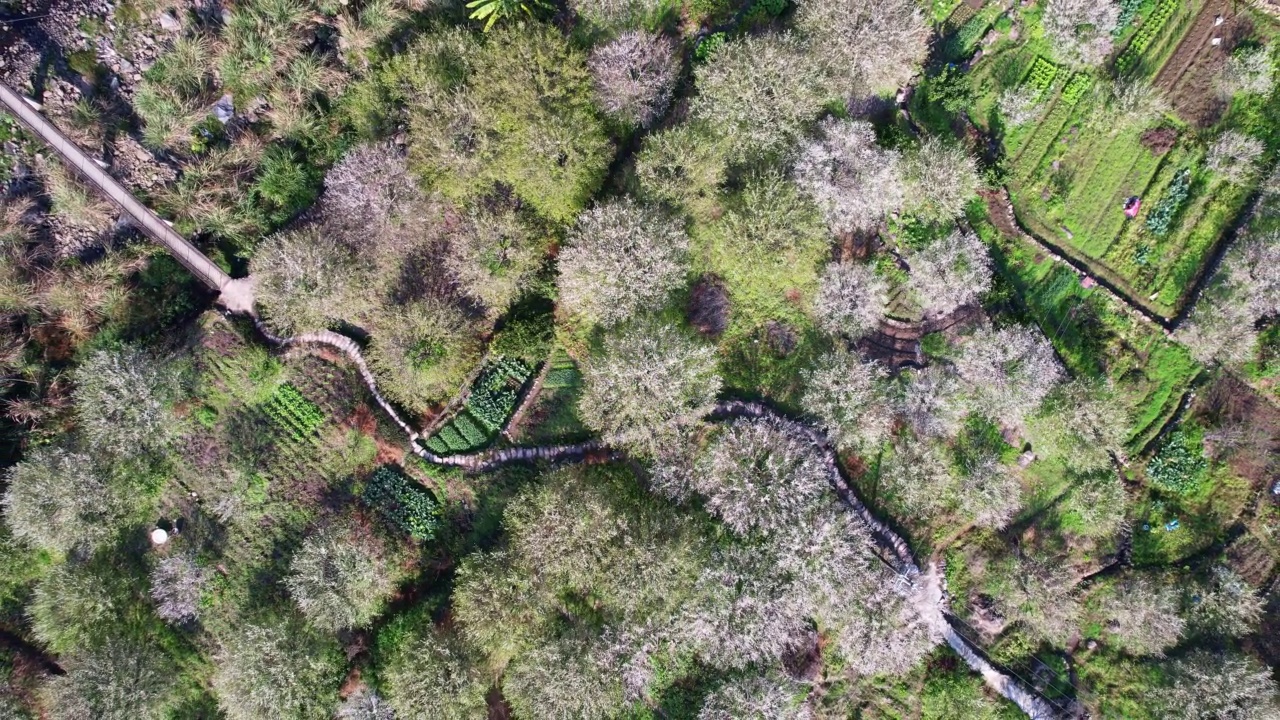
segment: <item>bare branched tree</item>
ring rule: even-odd
[[[176,553],[165,557],[157,562],[151,573],[151,596],[156,606],[156,612],[160,617],[168,622],[181,624],[197,618],[199,611],[199,605],[205,579],[205,573],[196,563],[190,554]]]
[[[823,274],[814,303],[814,312],[818,325],[828,332],[855,340],[864,336],[876,329],[885,315],[885,309],[888,299],[888,283],[868,265],[847,262],[829,264]]]
[[[1188,623],[1193,632],[1223,637],[1237,637],[1245,635],[1256,629],[1263,616],[1265,600],[1251,585],[1232,569],[1219,565],[1213,569],[1207,581],[1191,589],[1191,611],[1188,616]]]
[[[802,145],[794,171],[797,185],[823,210],[829,229],[836,234],[875,229],[888,214],[900,210],[906,199],[901,154],[897,151],[878,147],[873,126],[867,122],[827,118],[819,125],[816,137]]]
[[[1235,130],[1229,130],[1220,135],[1208,151],[1205,161],[1206,167],[1232,184],[1242,184],[1254,176],[1258,168],[1258,163],[1265,151],[1265,146],[1260,140]]]
[[[990,287],[992,276],[991,260],[982,241],[972,232],[957,230],[946,237],[935,241],[923,249],[909,254],[907,261],[911,269],[907,284],[915,291],[927,317],[943,317],[965,305],[972,304]]]
[[[641,311],[655,310],[662,306],[671,292],[683,283],[687,267],[688,238],[678,223],[652,208],[625,199],[600,205],[584,213],[570,233],[569,244],[560,254],[560,277],[561,301],[568,310],[593,323],[613,326]]]
[[[592,52],[587,63],[593,78],[597,102],[603,111],[630,126],[648,128],[664,113],[670,101],[679,70],[675,41],[663,35],[631,30],[623,33],[613,40],[597,47]]]

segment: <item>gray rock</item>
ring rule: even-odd
[[[213,107],[212,111],[216,119],[223,124],[227,123],[233,118],[235,111],[232,95],[228,94],[222,96],[219,100]]]
[[[177,32],[181,30],[182,24],[180,20],[170,10],[159,14],[158,21],[162,29],[168,32]]]

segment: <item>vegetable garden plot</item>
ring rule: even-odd
[[[463,409],[448,423],[425,442],[426,448],[439,455],[445,455],[475,451],[487,445],[503,427],[516,408],[521,391],[533,375],[533,369],[516,358],[498,357],[489,361],[473,383]]]

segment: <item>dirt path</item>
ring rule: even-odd
[[[172,228],[111,176],[78,146],[42,115],[34,104],[0,81],[0,103],[16,118],[61,158],[64,164],[130,217],[134,225],[166,248],[174,258],[207,286],[220,293],[219,302],[230,311],[251,315],[253,311],[253,287],[251,281],[234,281],[231,277]]]

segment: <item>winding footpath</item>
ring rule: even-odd
[[[760,402],[726,401],[716,405],[706,417],[710,420],[741,418],[773,419],[813,444],[823,457],[833,491],[867,527],[875,541],[891,557],[887,561],[898,574],[915,588],[915,607],[927,625],[961,657],[995,691],[1012,702],[1033,720],[1057,720],[1064,715],[1052,704],[988,661],[979,650],[955,629],[950,621],[939,567],[932,563],[925,572],[914,557],[907,543],[887,524],[874,515],[855,493],[840,468],[836,451],[822,431],[810,425],[783,416]],[[578,462],[589,458],[616,459],[623,456],[607,439],[574,444],[507,448],[460,455],[440,456],[419,445],[420,434],[411,428],[381,394],[356,343],[349,338],[329,331],[314,332],[287,338],[276,337],[259,322],[258,329],[272,343],[283,348],[306,345],[323,345],[338,350],[355,364],[374,398],[392,420],[407,433],[413,452],[427,462],[442,466],[458,467],[471,472],[486,472],[509,464],[535,462]]]
[[[83,178],[129,216],[136,226],[162,245],[203,283],[219,294],[219,303],[232,313],[249,315],[264,338],[279,349],[317,345],[332,348],[348,358],[357,368],[371,395],[391,420],[406,434],[413,452],[427,462],[481,473],[509,464],[537,461],[560,462],[620,458],[623,454],[608,439],[568,445],[505,448],[464,455],[439,456],[420,446],[421,436],[382,394],[357,343],[344,335],[325,330],[288,337],[275,336],[256,316],[252,280],[231,277],[142,203],[37,111],[39,107],[0,81],[0,102]],[[915,588],[915,607],[936,635],[947,642],[986,683],[1034,720],[1055,720],[1063,716],[1055,707],[986,660],[949,622],[941,575],[935,563],[923,572],[905,541],[891,527],[876,517],[854,492],[841,471],[836,452],[823,432],[814,427],[782,416],[761,403],[730,401],[717,404],[707,417],[716,421],[739,417],[774,419],[808,440],[822,453],[834,493],[866,524],[876,542],[892,559],[887,560],[897,573]]]

